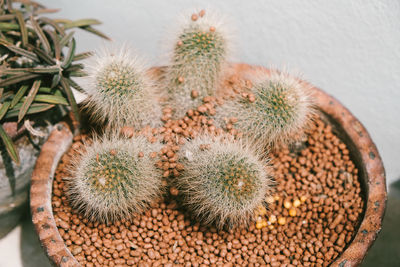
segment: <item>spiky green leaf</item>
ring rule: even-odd
[[[10,102],[8,101],[9,102],[5,102],[1,104],[0,105],[0,120],[2,119],[10,107]]]
[[[65,35],[65,32],[63,28],[57,24],[55,20],[45,17],[40,17],[39,20],[51,26],[63,36]]]
[[[22,85],[14,97],[11,102],[10,108],[13,108],[20,100],[25,94],[27,89],[28,89],[28,86],[26,85]]]
[[[56,104],[67,105],[69,104],[67,100],[63,97],[58,95],[54,95],[38,94],[34,99],[35,102],[43,102],[51,104]]]
[[[84,93],[85,91],[81,86],[71,79],[69,78],[67,79],[69,84],[69,85],[78,91]]]
[[[18,24],[14,23],[9,23],[4,22],[0,23],[0,30],[2,31],[19,30],[20,28],[20,26]]]
[[[29,80],[35,78],[39,76],[39,74],[32,73],[28,74],[24,73],[24,74],[15,75],[3,80],[0,80],[0,86],[5,87],[10,85],[15,84],[19,82]]]
[[[69,33],[62,38],[59,43],[61,48],[62,47],[63,47],[67,45],[73,37],[74,33],[73,31]]]
[[[25,47],[28,43],[28,33],[24,19],[22,13],[19,11],[15,11],[15,14],[20,27],[20,30],[22,38],[22,45]]]
[[[18,165],[20,164],[20,160],[19,155],[16,148],[13,143],[11,139],[4,130],[2,125],[0,125],[0,136],[7,151],[13,161]]]
[[[47,38],[42,29],[36,20],[32,17],[31,16],[30,20],[33,27],[36,33],[39,38],[39,39],[42,44],[44,51],[48,54],[52,53],[51,52],[51,48]]]
[[[37,80],[33,83],[32,87],[29,92],[28,95],[22,105],[20,110],[18,114],[18,122],[20,122],[23,118],[27,112],[35,97],[37,93],[41,83],[41,80]]]
[[[69,102],[71,106],[71,108],[76,120],[79,122],[80,120],[80,118],[77,104],[74,96],[68,81],[65,77],[62,77],[60,83],[61,87],[66,94]]]
[[[84,27],[92,25],[96,25],[101,24],[101,22],[95,19],[79,19],[81,20],[71,21],[70,21],[64,24],[64,29],[68,29],[78,27]]]
[[[56,87],[59,83],[62,75],[60,74],[55,74],[52,79],[51,88],[52,88]]]
[[[29,115],[42,112],[50,109],[54,107],[55,106],[54,104],[34,103],[29,107],[25,115]],[[8,111],[4,117],[4,118],[8,119],[17,117],[20,111],[20,109],[22,105],[21,103],[18,103],[14,108]]]
[[[76,61],[83,60],[92,56],[95,53],[88,51],[90,52],[85,52],[77,54],[74,56],[73,61]]]
[[[11,51],[15,53],[26,57],[34,61],[39,62],[39,59],[35,53],[29,51],[22,48],[17,47],[13,45],[2,43],[5,46]]]
[[[83,29],[94,34],[107,40],[111,40],[107,35],[96,29],[90,26],[85,27],[81,28]]]
[[[69,49],[67,55],[66,55],[64,60],[62,64],[62,65],[64,68],[68,68],[72,62],[74,56],[76,45],[76,43],[74,39],[71,39],[68,46],[69,46]]]

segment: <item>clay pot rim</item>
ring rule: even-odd
[[[366,175],[365,199],[366,203],[363,217],[353,241],[331,265],[340,267],[349,266],[356,266],[360,264],[380,231],[386,205],[387,195],[385,173],[382,161],[375,145],[364,126],[337,100],[320,89],[312,86],[312,91],[319,109],[338,125],[348,137],[347,144],[351,142],[355,149],[362,164],[360,172]],[[52,187],[54,174],[59,161],[72,143],[73,134],[69,125],[63,122],[57,125],[47,141],[43,146],[32,175],[30,201],[32,219],[42,245],[51,261],[59,266],[79,266],[79,264],[65,245],[58,231],[53,214],[51,203]],[[233,64],[234,68],[241,69],[254,69],[263,67],[256,67],[245,64]]]

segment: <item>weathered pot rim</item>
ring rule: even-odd
[[[352,242],[334,262],[330,266],[355,266],[359,265],[376,238],[381,229],[382,221],[385,209],[387,196],[384,166],[375,145],[363,125],[337,100],[320,89],[312,86],[312,91],[318,107],[333,120],[339,124],[354,146],[359,153],[363,168],[367,179],[365,213],[358,230]],[[51,203],[52,186],[55,171],[59,161],[72,143],[73,135],[68,124],[60,123],[53,131],[47,141],[43,146],[32,175],[31,190],[30,192],[32,219],[42,245],[51,261],[58,266],[79,266],[79,264],[65,245],[63,240],[58,231],[53,214]],[[246,71],[261,68],[244,64],[234,64],[233,68],[237,71]]]

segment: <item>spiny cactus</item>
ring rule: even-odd
[[[181,148],[180,157],[185,169],[181,175],[176,181],[176,185],[182,194],[184,203],[198,219],[207,224],[215,223],[218,228],[232,228],[243,225],[247,225],[254,215],[254,211],[258,206],[263,204],[266,197],[270,193],[272,181],[269,168],[259,157],[250,146],[243,141],[234,141],[225,139],[225,137],[212,137],[203,135],[187,143]]]
[[[151,158],[151,152],[157,152],[160,148],[160,144],[150,144],[145,137],[134,137],[128,140],[111,136],[113,137],[96,140],[90,145],[86,145],[83,153],[76,158],[71,171],[72,175],[67,181],[68,188],[67,193],[72,207],[83,213],[85,217],[91,220],[108,223],[121,219],[129,219],[136,213],[143,211],[152,201],[159,196],[162,190],[161,179],[161,175],[159,171],[155,166],[155,159]]]
[[[118,128],[124,126],[132,126],[138,129],[148,125],[154,127],[160,125],[161,109],[154,93],[155,88],[151,80],[146,74],[146,70],[141,60],[134,56],[132,52],[126,46],[119,49],[106,50],[96,54],[95,64],[91,65],[88,85],[85,89],[89,96],[86,102],[86,106],[91,110],[91,114],[94,119],[101,123],[106,122],[110,128]]]
[[[250,93],[239,96],[232,100],[228,101],[223,105],[217,109],[217,116],[216,120],[222,126],[227,119],[233,118],[235,122],[234,127],[241,132],[258,140],[263,143],[268,145],[287,144],[291,142],[301,135],[309,123],[314,112],[312,99],[309,93],[309,86],[295,77],[284,72],[272,71],[268,73],[262,71],[250,78],[251,84]]]
[[[229,43],[229,35],[225,28],[224,22],[221,18],[214,14],[201,10],[200,12],[185,16],[182,24],[173,42],[172,54],[166,71],[165,78],[166,86],[169,96],[169,105],[175,109],[175,117],[179,118],[183,116],[187,110],[195,108],[201,103],[201,99],[206,96],[213,95],[219,78],[223,70],[228,55],[230,50]],[[192,91],[196,91],[197,98],[192,98]]]

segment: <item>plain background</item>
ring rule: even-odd
[[[98,27],[117,43],[125,42],[135,47],[139,54],[148,58],[150,65],[160,65],[165,51],[166,30],[172,25],[177,15],[183,10],[200,7],[213,8],[226,15],[232,23],[236,45],[235,61],[287,69],[303,73],[302,77],[339,99],[365,126],[374,140],[383,159],[387,174],[388,184],[400,178],[400,27],[400,0],[332,0],[328,1],[318,0],[297,1],[287,0],[222,0],[218,1],[202,0],[197,1],[167,0],[41,0],[46,6],[63,9],[56,16],[74,19],[89,17],[101,19],[104,24]],[[48,266],[27,217],[23,224],[0,242],[0,267],[17,266]],[[92,50],[100,47],[105,42],[84,32],[77,32],[78,51]],[[369,254],[370,266],[378,266],[387,258],[398,260],[384,245],[378,253],[373,251]],[[398,228],[399,212],[388,212],[386,230],[391,225]],[[398,246],[394,237],[400,233],[387,230],[387,236],[394,242],[389,246]],[[392,205],[398,211],[398,205]],[[397,214],[395,218],[389,218]]]

